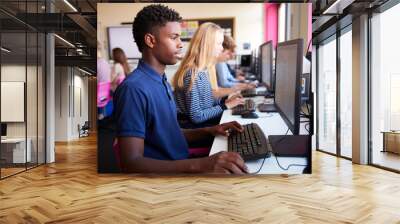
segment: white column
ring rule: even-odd
[[[312,64],[311,76],[312,80],[311,81],[312,84],[311,89],[314,94],[313,97],[313,103],[312,107],[313,111],[313,130],[314,132],[312,138],[312,150],[316,150],[316,128],[317,122],[316,124],[317,119],[316,108],[317,107],[316,102],[317,104],[316,97],[317,92],[316,89],[316,85],[317,65],[316,50],[317,50],[315,45],[312,45],[312,53],[311,66]]]
[[[50,33],[46,35],[46,97],[46,163],[50,163],[55,162],[55,147],[54,143],[55,127],[55,45],[54,34]],[[46,12],[54,12],[54,5],[50,1],[46,1]]]
[[[55,65],[55,55],[54,50],[55,46],[54,39],[54,34],[47,34],[46,39],[46,64],[47,62],[46,69],[46,147],[46,163],[51,163],[55,161],[54,135],[55,131],[55,69],[54,71]]]
[[[353,64],[352,69],[353,74],[352,81],[352,93],[353,97],[352,106],[352,148],[353,146],[352,155],[352,159],[354,163],[363,164],[368,164],[368,60],[368,17],[367,15],[363,15],[353,20],[352,29],[353,34],[352,35],[352,60]]]

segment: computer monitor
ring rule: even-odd
[[[1,135],[2,137],[6,137],[7,135],[7,124],[5,123],[1,123]]]
[[[276,74],[275,97],[275,104],[278,111],[290,130],[295,135],[299,135],[300,115],[300,78],[302,73],[303,57],[303,39],[296,39],[290,41],[278,43],[276,59]]]
[[[254,74],[255,74],[255,69],[257,62],[256,51],[254,50],[252,50],[251,55],[251,59],[250,68],[249,72],[250,72]]]
[[[301,83],[300,87],[301,97],[302,102],[307,102],[309,100],[310,86],[310,73],[305,73],[307,74],[302,74],[301,77],[300,83]]]
[[[241,58],[240,62],[240,66],[243,67],[247,67],[251,66],[251,55],[241,55],[240,60]]]
[[[261,78],[260,82],[264,83],[267,87],[268,91],[272,92],[274,91],[273,74],[273,46],[272,41],[268,41],[260,46],[260,51],[259,49],[260,55],[260,68]]]
[[[261,51],[260,53],[259,48],[255,49],[255,60],[254,73],[256,76],[258,81],[259,80],[261,79]]]

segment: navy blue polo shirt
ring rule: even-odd
[[[166,160],[178,160],[188,158],[188,145],[177,121],[177,111],[171,87],[167,81],[165,74],[161,75],[143,61],[141,59],[138,66],[121,84],[117,89],[114,95],[114,114],[117,125],[117,137],[136,137],[144,139],[144,156],[155,159]]]

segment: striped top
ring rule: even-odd
[[[223,113],[223,109],[220,104],[220,100],[214,98],[212,90],[207,71],[199,71],[196,79],[193,83],[192,89],[189,90],[191,79],[191,71],[188,71],[184,77],[184,87],[180,89],[175,89],[174,93],[178,111],[185,116],[190,119],[191,122],[197,124],[202,123],[217,117]]]

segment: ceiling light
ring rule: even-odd
[[[344,9],[346,8],[354,2],[356,0],[337,0],[325,10],[324,11],[322,14],[342,14]]]
[[[61,40],[68,45],[74,48],[75,48],[75,45],[74,45],[65,39],[56,34],[54,34],[55,36],[56,37]]]
[[[79,70],[84,73],[90,76],[92,75],[92,74],[78,67],[78,71]]]
[[[10,53],[12,51],[6,48],[2,47],[0,48],[2,52],[3,51],[7,53]]]
[[[73,11],[78,12],[78,10],[69,2],[67,1],[69,0],[64,0],[64,1]]]

